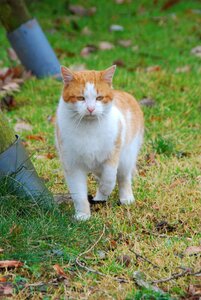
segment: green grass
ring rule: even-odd
[[[4,249],[0,259],[19,259],[25,263],[23,268],[3,272],[15,285],[19,294],[12,298],[25,299],[30,296],[34,299],[167,299],[170,295],[176,298],[184,297],[189,285],[198,283],[198,278],[187,276],[158,285],[169,294],[162,298],[158,295],[149,295],[150,291],[139,291],[133,280],[133,272],[139,270],[143,272],[147,281],[156,280],[181,271],[178,267],[188,267],[198,271],[201,257],[182,255],[187,246],[198,246],[201,238],[200,205],[200,151],[201,141],[200,137],[201,91],[200,79],[201,73],[201,59],[191,54],[191,49],[200,44],[201,31],[200,14],[193,13],[192,9],[200,9],[199,1],[181,1],[167,10],[161,11],[163,1],[145,1],[117,4],[113,1],[79,1],[79,4],[89,7],[94,5],[98,8],[96,14],[90,17],[71,18],[67,8],[67,1],[28,1],[31,14],[37,17],[54,49],[61,53],[60,62],[67,66],[84,63],[88,69],[103,69],[110,66],[117,59],[122,59],[126,67],[119,67],[114,78],[114,87],[134,94],[137,100],[144,98],[155,99],[155,107],[143,107],[145,118],[145,140],[139,159],[138,173],[133,186],[136,203],[128,208],[117,205],[118,191],[114,191],[106,207],[93,208],[92,218],[86,222],[76,222],[73,218],[73,207],[71,203],[63,204],[55,211],[46,213],[29,205],[22,200],[0,193],[0,248]],[[39,175],[45,179],[48,186],[53,193],[67,193],[67,188],[64,182],[62,170],[57,156],[50,159],[43,158],[48,153],[56,153],[54,142],[54,125],[48,121],[49,115],[54,117],[62,86],[61,82],[51,79],[38,80],[33,78],[25,83],[19,93],[15,95],[17,106],[15,110],[5,113],[13,127],[21,118],[33,126],[32,132],[23,131],[20,135],[26,142]],[[97,45],[101,41],[109,41],[115,45],[114,49],[106,51],[97,51],[86,58],[80,57],[80,52],[88,43]],[[94,244],[101,234],[105,223],[106,231],[99,243],[88,253],[81,258],[86,265],[105,274],[100,276],[79,268],[76,264],[76,257]],[[0,27],[1,58],[2,66],[10,66],[5,50],[9,46],[4,30]],[[57,285],[50,284],[57,276],[53,268],[56,263],[62,267],[68,276],[68,284],[61,280],[57,280]],[[118,39],[132,39],[132,46],[138,46],[137,51],[118,45]],[[157,231],[157,224],[164,220],[175,229],[170,232],[164,229]],[[112,24],[121,24],[125,29],[121,32],[109,32],[108,28]],[[117,258],[122,255],[128,255],[131,259],[129,266],[122,265]],[[45,142],[26,139],[29,134],[38,134],[44,137]],[[160,267],[155,268],[147,262],[135,256],[132,249]],[[35,283],[43,280],[44,286],[24,288],[24,282]],[[177,73],[176,68],[190,65],[190,71],[185,73]],[[155,65],[161,66],[158,72],[146,72],[146,68]],[[95,186],[92,177],[89,181],[89,191],[94,194]],[[83,35],[82,30],[86,25],[93,33],[89,36]],[[124,277],[129,283],[120,283],[114,280],[115,277]],[[98,251],[104,251],[105,259],[101,258]],[[150,154],[154,157],[153,162],[147,159]],[[74,29],[74,21],[79,29]]]

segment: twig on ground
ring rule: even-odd
[[[150,260],[140,254],[139,254],[132,249],[129,250],[134,253],[136,256],[137,259],[138,257],[152,265],[154,268],[160,269],[161,268],[150,261]]]
[[[197,271],[198,272],[193,272],[189,269],[185,269],[183,272],[177,273],[170,276],[171,277],[161,278],[162,279],[152,281],[151,284],[156,284],[165,282],[173,280],[181,277],[188,276],[196,276],[201,275],[201,270]]]
[[[76,264],[80,267],[84,269],[89,272],[91,272],[98,275],[106,277],[108,275],[98,271],[86,266],[85,264],[80,261],[80,258],[84,255],[90,252],[99,242],[105,233],[105,227],[106,229],[105,223],[103,229],[103,230],[97,241],[88,249],[85,251],[79,254],[76,259]],[[109,276],[114,280],[123,283],[129,282],[128,280],[124,278],[113,277]]]

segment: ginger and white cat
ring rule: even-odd
[[[93,201],[105,201],[111,193],[116,183],[116,177],[119,188],[119,196],[121,204],[129,204],[135,201],[132,190],[132,177],[135,170],[137,157],[143,138],[143,114],[136,100],[129,93],[112,89],[112,80],[116,67],[115,65],[103,71],[72,71],[62,65],[61,69],[64,85],[57,112],[56,137],[56,142],[58,151],[64,169],[65,177],[75,208],[75,217],[79,220],[87,220],[90,216],[90,206],[88,201],[87,184],[87,177],[88,173],[93,173],[98,180],[99,186]]]

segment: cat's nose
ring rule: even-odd
[[[87,109],[91,114],[95,109],[95,107],[87,107]]]

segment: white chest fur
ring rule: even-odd
[[[67,106],[61,97],[57,113],[57,120],[61,138],[61,144],[60,149],[63,158],[66,162],[69,168],[74,167],[76,164],[85,168],[89,171],[93,171],[100,164],[109,157],[112,152],[116,138],[118,134],[118,121],[120,118],[120,114],[118,110],[113,106],[107,115],[103,117],[98,121],[97,119],[91,120],[82,120],[79,124],[69,111]]]

